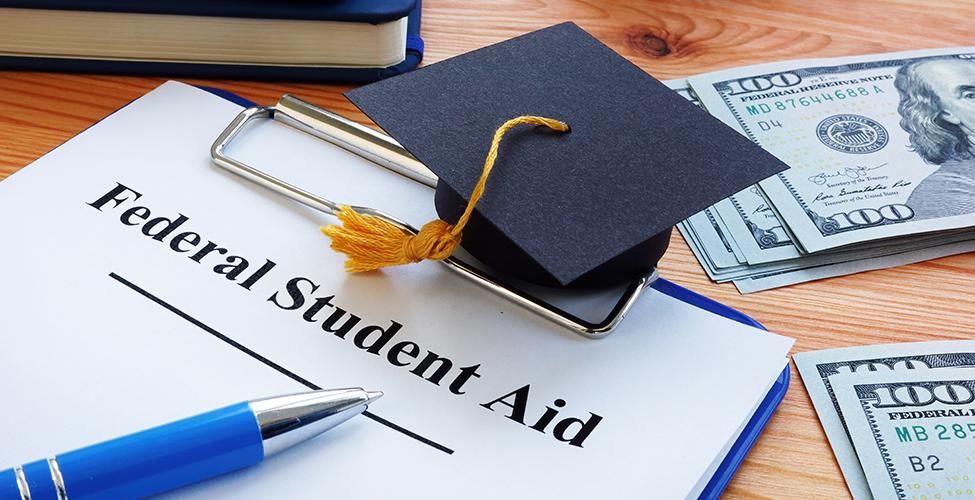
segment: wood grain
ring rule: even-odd
[[[427,64],[564,20],[574,21],[652,75],[664,79],[740,65],[807,57],[851,55],[888,51],[975,44],[969,23],[975,13],[975,1],[956,2],[903,0],[862,2],[838,0],[800,1],[694,1],[672,0],[640,1],[511,1],[424,0],[423,25]],[[963,255],[887,270],[869,272],[743,296],[730,284],[718,285],[710,282],[677,232],[660,269],[664,277],[748,313],[772,330],[797,338],[795,351],[887,342],[972,338],[975,327],[975,255]],[[11,174],[131,100],[160,84],[163,78],[0,72],[0,178]],[[726,492],[728,498],[847,498],[849,493],[793,364],[792,386],[783,404]],[[195,83],[225,88],[261,103],[271,103],[288,91],[367,124],[371,123],[340,95],[349,85],[188,80]]]

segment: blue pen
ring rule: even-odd
[[[0,500],[64,500],[136,498],[160,493],[258,463],[265,457],[319,434],[364,411],[369,403],[382,396],[381,392],[356,388],[307,392],[244,402],[56,456],[0,471]]]

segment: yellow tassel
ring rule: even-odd
[[[331,249],[347,254],[345,269],[350,272],[361,272],[426,260],[442,260],[450,256],[460,243],[462,230],[469,220],[475,206],[483,194],[488,177],[496,160],[501,139],[511,129],[521,124],[542,125],[560,132],[569,132],[569,126],[561,121],[535,116],[520,116],[506,122],[496,130],[479,179],[472,192],[465,210],[454,226],[440,220],[434,220],[424,225],[415,236],[403,231],[396,226],[378,217],[361,214],[343,205],[337,215],[343,226],[333,225],[321,228],[322,232],[332,240]]]

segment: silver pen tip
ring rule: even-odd
[[[361,388],[349,388],[332,390],[319,390],[248,401],[249,405],[255,416],[262,436],[265,457],[326,431],[356,415],[361,414],[367,407],[369,403],[383,395],[381,391],[366,391]]]

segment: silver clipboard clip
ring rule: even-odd
[[[437,177],[392,138],[343,117],[320,108],[291,95],[284,95],[276,105],[251,107],[238,114],[216,139],[211,147],[212,162],[235,174],[316,210],[335,216],[340,204],[297,187],[226,155],[224,150],[250,122],[263,119],[272,119],[326,141],[373,162],[391,171],[433,188],[437,187]],[[589,322],[454,257],[439,261],[449,269],[490,291],[546,319],[588,338],[600,338],[610,334],[622,320],[645,288],[658,278],[656,268],[633,280],[604,320],[597,323]],[[358,212],[379,217],[409,233],[416,234],[418,229],[390,215],[369,207],[350,205]]]

